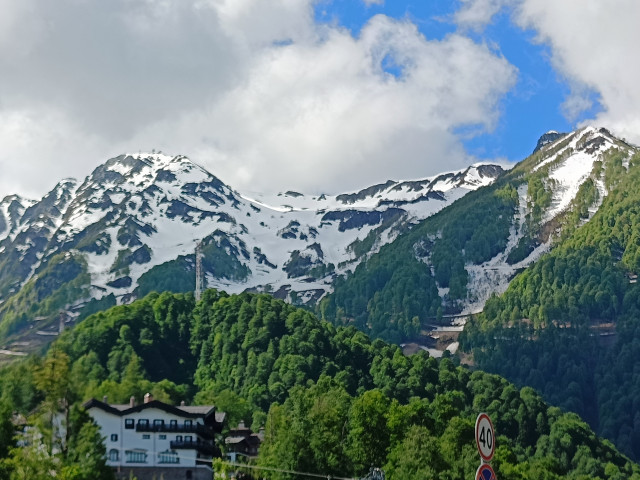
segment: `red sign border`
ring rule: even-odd
[[[493,424],[488,414],[484,413],[480,413],[476,419],[475,430],[475,436],[477,449],[482,459],[486,462],[490,462],[494,456],[495,450],[495,429]],[[486,457],[483,454],[480,448],[479,443],[478,432],[479,434],[478,426],[480,421],[484,416],[487,420],[491,426],[492,432],[494,437],[493,444],[490,455]]]
[[[491,478],[496,479],[497,479],[495,472],[489,463],[480,465],[476,472],[475,480],[484,480],[484,478],[480,477],[481,471],[484,469],[489,469],[491,472],[493,477]]]

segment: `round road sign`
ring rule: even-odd
[[[483,464],[477,469],[475,480],[497,480],[495,473],[492,468],[490,464]]]
[[[475,435],[477,447],[480,455],[483,461],[490,462],[493,457],[495,449],[495,433],[493,425],[489,417],[485,412],[478,415],[475,426]]]

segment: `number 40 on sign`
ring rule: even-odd
[[[477,447],[480,455],[483,461],[488,463],[492,460],[495,450],[495,433],[493,425],[488,415],[484,413],[478,415],[475,426],[475,435]]]

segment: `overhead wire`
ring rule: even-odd
[[[359,480],[358,478],[352,477],[342,477],[329,474],[323,474],[284,469],[273,467],[261,466],[221,460],[220,463],[235,467],[258,470],[270,471],[278,473],[284,473],[294,475],[335,480]],[[144,450],[145,454],[151,454],[153,455],[167,453],[166,451],[159,452],[154,450],[140,449],[116,448],[115,446],[107,450],[117,450],[120,454],[129,450],[135,450],[140,451]],[[145,463],[132,462],[131,464],[120,465],[121,468],[145,468]],[[196,457],[178,454],[171,457],[193,460]],[[168,468],[174,468],[170,465],[178,465],[171,463],[156,463],[154,467],[165,466]],[[213,465],[214,460],[204,459],[196,459],[201,463],[207,463]]]

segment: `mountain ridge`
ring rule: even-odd
[[[234,190],[205,169],[181,155],[171,156],[160,153],[118,155],[99,166],[81,182],[74,179],[64,179],[39,201],[24,200],[17,196],[6,196],[0,206],[0,255],[0,333],[15,329],[1,327],[7,315],[13,324],[28,325],[34,316],[52,318],[57,309],[110,297],[122,304],[153,290],[188,291],[194,289],[194,252],[197,242],[203,242],[205,285],[238,293],[246,290],[277,292],[279,296],[303,304],[315,301],[331,290],[334,277],[344,274],[407,228],[471,191],[494,181],[504,171],[500,165],[476,164],[461,170],[410,181],[394,181],[338,195],[307,195],[292,191],[276,195],[246,195]],[[55,307],[40,308],[51,288],[38,290],[43,283],[62,285],[81,274],[91,279],[61,296]],[[50,281],[41,277],[52,272],[66,272],[62,278]]]
[[[640,349],[640,337],[637,275],[640,271],[636,193],[640,150],[602,129],[587,127],[549,141],[511,170],[481,177],[481,166],[417,181],[388,181],[347,194],[310,196],[291,190],[275,196],[251,196],[238,193],[212,175],[181,157],[154,159],[122,155],[109,160],[83,182],[64,180],[38,204],[13,196],[0,202],[5,228],[0,230],[0,291],[6,293],[0,304],[0,335],[52,326],[62,308],[71,322],[116,303],[125,303],[152,290],[193,289],[195,239],[202,242],[207,283],[249,290],[247,279],[261,268],[263,280],[279,274],[280,282],[262,282],[256,288],[296,303],[311,303],[332,289],[320,302],[316,312],[333,323],[349,325],[396,343],[419,336],[426,323],[438,324],[448,312],[477,313],[459,338],[467,362],[470,353],[480,367],[499,372],[520,385],[534,385],[561,407],[581,413],[591,425],[633,457],[640,457],[640,414],[634,403],[640,388],[633,365]],[[337,254],[325,240],[344,234],[342,245],[354,262],[334,263]],[[5,278],[11,264],[28,266],[23,278]],[[459,189],[478,176],[486,188]],[[277,257],[272,244],[287,245],[286,257]],[[159,250],[172,260],[151,266]],[[143,346],[148,339],[141,334],[131,337]],[[163,239],[174,249],[163,252]],[[422,207],[444,206],[434,212]],[[393,359],[404,358],[396,348]],[[29,343],[29,334],[19,344]]]
[[[411,240],[385,269],[397,279],[403,276],[393,263],[408,254],[407,264],[417,262],[415,285],[424,285],[423,308],[401,300],[403,314],[381,304],[378,314],[367,299],[344,308],[343,321],[367,313],[406,322],[401,338],[411,337],[422,321],[450,312],[472,313],[480,310],[490,295],[503,292],[517,271],[536,261],[549,248],[586,184],[592,185],[592,195],[578,221],[588,221],[606,192],[603,178],[595,178],[592,171],[602,153],[612,148],[634,149],[605,130],[588,127],[568,134],[549,132],[541,137],[542,148],[507,172],[498,164],[477,163],[467,168],[416,180],[391,180],[354,191],[333,195],[308,195],[292,190],[275,195],[240,193],[183,155],[171,156],[157,152],[119,155],[104,162],[82,181],[64,179],[38,202],[8,195],[0,204],[0,328],[0,333],[15,330],[16,323],[26,327],[35,316],[53,319],[58,311],[108,298],[109,303],[126,303],[153,290],[191,291],[195,285],[195,244],[202,242],[204,285],[236,293],[244,291],[268,292],[297,304],[312,306],[339,287],[355,283],[364,263],[408,234]],[[475,195],[480,187],[492,188],[501,207],[492,200],[454,225],[439,213],[471,192],[475,193],[461,204],[469,208],[486,194]],[[438,239],[452,229],[468,237],[461,256]],[[86,279],[45,308],[46,296],[81,274]],[[423,221],[437,226],[429,234],[420,233]],[[382,276],[368,288],[371,293],[384,286]],[[65,272],[61,278],[48,280],[40,277]],[[329,319],[336,314],[333,307],[323,310]],[[495,214],[497,223],[482,222]],[[7,318],[14,327],[2,327]]]
[[[324,318],[341,323],[355,322],[358,327],[375,335],[398,342],[417,337],[426,321],[437,322],[445,315],[478,313],[491,295],[503,293],[514,276],[552,248],[556,240],[589,220],[597,210],[608,190],[607,177],[602,167],[602,158],[611,152],[620,151],[623,157],[629,157],[639,149],[616,138],[603,128],[585,127],[549,143],[515,166],[490,186],[473,192],[420,223],[395,242],[384,247],[375,255],[358,265],[352,276],[337,284],[332,294],[324,299],[320,307]],[[420,291],[411,285],[422,285]]]

